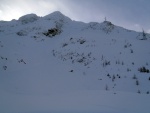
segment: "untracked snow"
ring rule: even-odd
[[[0,21],[0,113],[149,113],[150,109],[150,35],[144,32],[139,32],[131,31],[121,27],[114,25],[110,21],[105,21],[101,23],[94,22],[86,23],[74,21],[57,11],[44,17],[39,17],[34,14],[29,14],[19,18],[19,20],[13,20],[8,22]]]

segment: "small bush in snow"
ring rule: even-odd
[[[107,76],[109,77],[110,76],[108,72]]]
[[[141,94],[139,93],[141,93],[139,89],[137,93]]]
[[[142,36],[143,38],[140,40],[147,40],[147,36],[144,30],[143,29]]]
[[[114,76],[113,74],[112,81],[114,81],[116,77],[115,78],[115,74]]]
[[[120,61],[118,60],[117,59],[116,64],[120,64]]]
[[[73,70],[70,70],[70,72],[73,72]]]
[[[117,77],[120,78],[122,78],[118,75],[117,73]]]
[[[127,45],[124,45],[124,48],[127,48]]]
[[[108,89],[109,91],[108,86],[106,83],[105,90],[108,91]]]
[[[128,68],[127,67],[127,72],[130,72],[132,70]]]
[[[139,68],[138,71],[145,73],[149,73],[149,69],[147,69],[143,66],[144,67]]]
[[[133,53],[133,49],[130,49],[130,52]]]
[[[6,70],[7,68],[7,66],[3,66],[3,69]]]
[[[137,79],[136,74],[135,76],[134,74],[133,79]]]
[[[132,62],[132,65],[134,65],[134,62]]]
[[[139,85],[139,81],[137,79],[136,81],[136,85]]]
[[[103,63],[103,67],[107,67],[105,66],[110,65],[110,61],[105,60]]]
[[[69,44],[65,43],[61,46],[64,47],[68,45]]]
[[[22,63],[26,64],[26,62],[22,59],[17,61],[20,63]]]

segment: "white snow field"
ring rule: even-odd
[[[94,22],[86,23],[74,21],[57,11],[44,17],[39,17],[34,14],[25,15],[17,20],[7,21],[0,21],[0,113],[150,113],[150,56],[150,35],[144,32],[136,32],[114,25],[110,21],[105,21],[101,23]]]

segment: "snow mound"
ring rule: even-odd
[[[22,24],[32,23],[33,22],[37,20],[38,20],[39,17],[35,14],[29,14],[25,15],[19,18],[19,22],[20,20]]]

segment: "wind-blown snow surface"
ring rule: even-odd
[[[148,113],[150,110],[150,76],[149,72],[150,66],[150,35],[128,30],[114,25],[110,22],[106,21],[99,23],[94,22],[90,23],[85,23],[73,21],[59,12],[55,12],[44,17],[39,17],[34,14],[26,15],[17,20],[13,20],[9,22],[1,21],[0,24],[0,112],[3,113]],[[146,70],[144,72],[140,72],[143,68]]]

